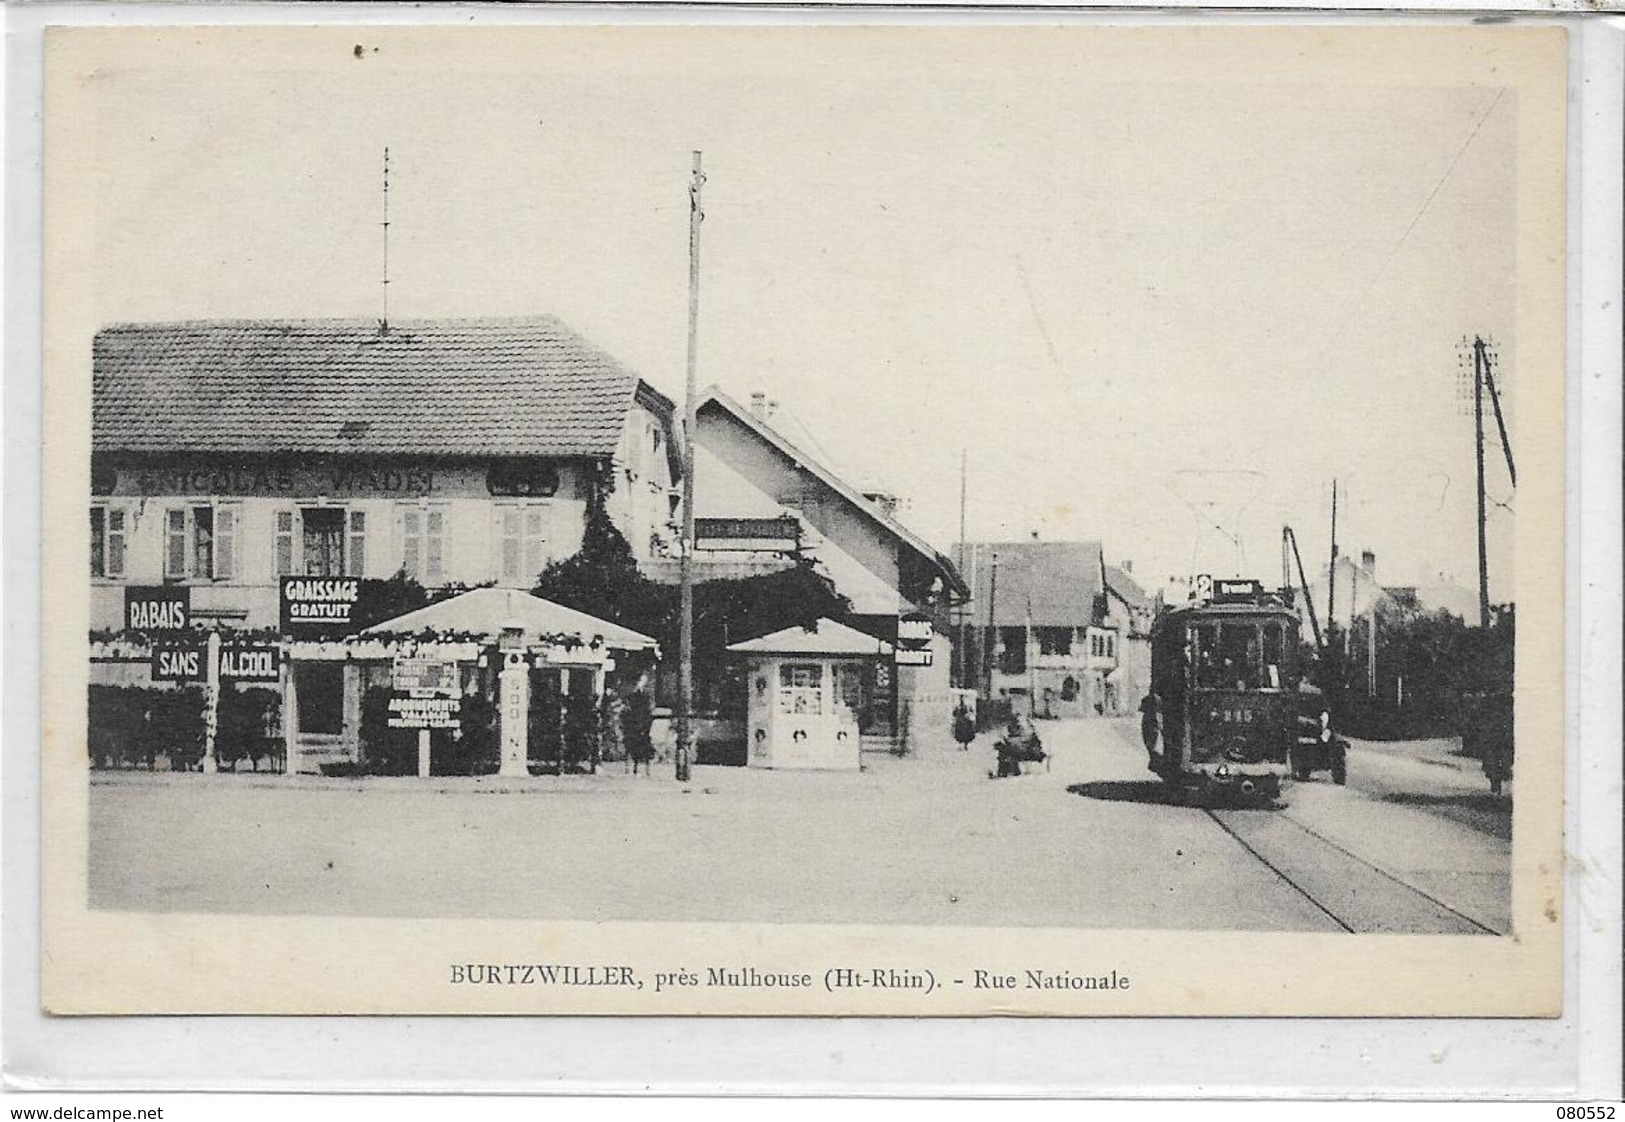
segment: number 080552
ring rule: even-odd
[[[1556,1118],[1562,1120],[1615,1120],[1615,1107],[1610,1105],[1602,1106],[1557,1106],[1556,1111]]]

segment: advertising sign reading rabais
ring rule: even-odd
[[[128,630],[143,631],[181,631],[187,629],[190,621],[190,589],[185,586],[128,586],[125,590],[125,626]]]
[[[360,578],[336,578],[283,576],[280,590],[280,622],[285,632],[317,632],[340,633],[350,628],[361,585]]]

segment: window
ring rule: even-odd
[[[1110,659],[1115,657],[1115,635],[1107,635],[1105,638],[1105,657]]]
[[[1041,627],[1035,629],[1038,641],[1040,654],[1065,656],[1072,654],[1073,629],[1063,627]]]
[[[1263,628],[1264,688],[1281,689],[1282,661],[1284,652],[1283,629],[1279,623],[1270,623]]]
[[[547,519],[550,508],[545,504],[504,505],[499,512],[502,536],[500,577],[504,583],[528,586],[535,581],[547,562]]]
[[[189,578],[228,580],[236,575],[238,511],[234,506],[197,505],[166,511],[164,574],[170,580]]]
[[[998,664],[1000,672],[1004,674],[1021,674],[1027,671],[1027,636],[1024,628],[1010,627],[1000,627],[999,632],[999,641],[1002,647]]]
[[[277,576],[296,575],[294,547],[294,512],[290,510],[282,510],[275,513],[275,563]]]
[[[1221,627],[1217,652],[1217,687],[1227,689],[1259,689],[1262,684],[1258,628],[1251,624],[1226,624]]]
[[[95,506],[90,509],[91,537],[91,569],[93,578],[121,579],[125,576],[127,513],[124,509]]]
[[[304,575],[316,577],[338,577],[346,575],[344,561],[346,511],[338,508],[311,508],[301,509],[302,549]]]
[[[444,534],[445,512],[438,509],[408,508],[402,511],[403,552],[402,567],[407,575],[425,585],[432,586],[438,585],[444,581]]]
[[[823,713],[823,665],[814,663],[810,664],[785,663],[780,665],[779,709],[780,713],[818,715]]]

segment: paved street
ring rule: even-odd
[[[1209,810],[1171,805],[1147,771],[1132,719],[1039,723],[1053,766],[1012,780],[989,780],[994,755],[985,738],[962,753],[951,744],[908,760],[872,756],[864,773],[792,773],[699,766],[688,785],[611,770],[595,778],[348,780],[240,775],[96,773],[90,791],[90,899],[96,908],[383,916],[934,924],[1328,931],[1505,932],[1509,925],[1510,803],[1479,798],[1487,789],[1470,761],[1439,764],[1429,746],[1354,746],[1348,788],[1326,780],[1287,786],[1284,810]]]

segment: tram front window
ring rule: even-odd
[[[1245,690],[1255,690],[1263,687],[1258,632],[1257,626],[1249,624],[1225,624],[1220,627],[1216,665],[1215,688]]]

